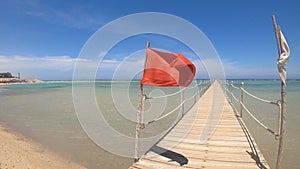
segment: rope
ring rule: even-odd
[[[240,103],[243,108],[255,121],[265,129],[271,133],[276,136],[278,136],[278,134],[271,129],[265,125],[254,116],[250,111],[244,104],[244,103],[238,100],[233,93],[229,92],[233,99],[239,103]],[[279,106],[281,105],[277,102],[277,103],[263,99],[255,96],[250,93],[244,89],[242,88],[238,88],[244,91],[245,93],[254,98],[258,100],[266,103],[273,104]],[[232,87],[233,87],[237,88],[236,87],[232,85]],[[236,109],[234,105],[233,107]],[[228,92],[228,89],[227,90]]]
[[[236,89],[240,89],[241,90],[251,97],[259,101],[270,104],[277,105],[278,107],[279,103],[278,102],[268,101],[270,100],[263,99],[252,94],[246,90],[244,88],[235,86],[232,84],[231,85],[232,87]]]
[[[271,129],[269,128],[257,119],[246,107],[241,101],[240,103],[242,106],[251,117],[259,124],[264,128],[271,133],[276,136],[277,135],[279,135]]]
[[[244,89],[242,88],[240,88],[240,89],[253,98],[257,100],[261,101],[265,103],[273,104],[278,106],[278,102],[274,102],[263,99],[256,96],[255,96]]]
[[[159,99],[168,97],[173,96],[177,94],[182,92],[183,91],[187,89],[185,88],[180,89],[179,91],[166,95],[151,97],[146,97],[146,99]]]
[[[192,89],[198,87],[198,85],[202,84],[201,83],[200,81],[200,83],[193,86],[194,87],[187,88],[183,88],[176,92],[169,94],[161,96],[147,97],[146,95],[146,99],[159,99],[168,97],[176,95],[179,93],[180,93],[185,90],[188,89]]]
[[[182,102],[175,108],[171,111],[164,115],[156,119],[150,121],[143,124],[142,125],[143,128],[147,125],[160,120],[172,114],[173,113],[179,108],[187,101],[192,99],[193,98],[205,89],[206,89],[212,84],[208,83],[203,89],[201,87],[199,91],[198,89],[197,92],[192,96],[186,99]],[[186,89],[185,87],[184,89],[182,89],[174,93],[167,95],[155,97],[146,97],[146,99],[162,98],[165,97],[171,96],[177,94],[182,91]],[[197,86],[201,84],[201,81],[200,83],[196,85],[189,89],[195,88],[195,86]]]
[[[233,93],[230,93],[231,95],[234,99],[235,100],[238,102],[240,102],[235,96]]]
[[[240,89],[241,88],[234,86],[232,83],[231,86],[236,89]]]
[[[206,89],[212,84],[209,83],[203,88]]]
[[[201,80],[198,84],[196,80],[196,85],[192,87],[189,89],[195,88],[195,86],[199,86],[203,83],[202,82]]]
[[[173,113],[179,108],[187,101],[191,99],[196,96],[199,92],[198,90],[194,95],[188,98],[182,102],[178,106],[168,113],[158,118],[151,121],[145,123],[144,125],[147,125],[160,120],[172,114]]]
[[[235,116],[239,117],[241,116],[237,113],[238,111],[235,106],[234,106],[232,102],[228,102],[233,106],[231,107],[235,110],[234,111]]]
[[[231,91],[228,90],[228,88],[225,88],[225,89],[227,93],[227,94],[231,94]]]
[[[234,100],[241,104],[242,107],[255,121],[265,129],[272,134],[275,135],[275,139],[279,136],[278,133],[274,132],[271,128],[268,127],[256,118],[245,105],[245,104],[236,98],[234,94],[227,89],[226,90],[229,94],[230,92],[230,94]],[[251,97],[259,101],[270,104],[277,105],[280,109],[280,101],[274,102],[264,99],[263,99],[252,94],[246,90],[244,88],[235,86],[232,83],[231,86],[232,87],[236,89],[239,89],[244,92]],[[237,111],[235,106],[231,103],[235,110]],[[227,84],[229,85],[228,82]],[[279,128],[278,131],[280,130]]]
[[[168,113],[158,118],[151,121],[145,123],[145,125],[147,125],[160,120],[168,116],[174,112],[183,105],[184,102],[182,102],[182,103],[178,105],[178,106]]]

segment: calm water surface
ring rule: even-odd
[[[300,97],[300,81],[287,81],[287,106],[286,133],[284,141],[284,149],[283,168],[291,169],[295,169],[299,168],[300,163],[299,159],[300,143],[300,133],[298,132],[300,125],[300,107],[299,103]],[[243,114],[243,118],[252,135],[253,135],[257,144],[259,148],[262,152],[272,168],[275,168],[276,164],[277,153],[278,145],[278,141],[275,140],[273,135],[268,132],[254,121],[248,114],[244,112]],[[253,114],[267,126],[271,128],[275,131],[277,131],[278,125],[278,110],[277,106],[259,102],[250,97],[245,94],[245,99],[246,105]],[[280,92],[281,88],[281,81],[244,81],[245,85],[245,89],[251,93],[259,97],[275,102],[281,98]],[[234,83],[236,86],[240,86],[241,81],[236,80]],[[236,96],[240,97],[240,91],[235,91]],[[237,105],[238,109],[239,111],[239,105]]]
[[[4,86],[0,87],[0,124],[8,127],[41,144],[45,147],[55,152],[68,159],[76,162],[90,168],[116,169],[127,168],[133,163],[133,159],[119,156],[108,152],[99,147],[91,140],[87,136],[82,129],[77,118],[73,103],[72,92],[72,82],[49,82],[41,84],[28,84]],[[114,102],[111,92],[111,82],[107,81],[99,81],[95,83],[91,82],[79,82],[74,84],[84,89],[86,86],[95,85],[96,101],[106,120],[114,130],[129,137],[135,138],[135,123],[127,119],[117,111],[115,103],[125,109],[129,108],[121,102]],[[126,95],[131,105],[135,108],[137,107],[137,97],[139,82],[132,82],[126,87],[127,82],[118,82],[113,85],[119,91],[118,96],[122,97]],[[179,112],[163,120],[146,128],[141,135],[144,137],[154,136],[168,129],[176,119]],[[181,95],[179,94],[168,99],[163,113],[170,111],[180,103]],[[159,94],[176,92],[181,89],[176,87],[170,88],[157,88],[153,91],[151,87],[145,87],[145,93],[151,94],[151,91]],[[116,148],[124,149],[121,141],[114,144]],[[148,101],[145,105],[145,112],[152,106]],[[193,105],[193,100],[185,104],[186,109]],[[136,112],[130,112],[127,116],[134,115],[135,120]],[[195,92],[187,90],[186,95],[189,95]],[[149,112],[149,119],[155,113]],[[125,151],[134,151],[125,147]],[[113,140],[107,140],[108,143]]]
[[[91,140],[87,136],[83,131],[78,121],[74,108],[72,94],[72,82],[49,82],[42,84],[0,86],[0,124],[4,125],[43,145],[45,147],[55,152],[68,159],[81,164],[89,168],[98,168],[113,169],[128,168],[132,163],[134,159],[118,156],[110,153],[102,149]],[[300,98],[300,81],[289,81],[287,84],[288,105],[287,116],[287,129],[284,152],[284,168],[295,169],[299,168],[300,135],[298,131],[300,122],[299,102]],[[95,90],[97,103],[108,123],[118,132],[131,137],[135,137],[135,123],[123,117],[118,111],[115,104],[125,109],[127,105],[122,105],[122,103],[114,103],[111,93],[111,82],[107,81],[99,81],[95,83]],[[264,156],[269,162],[271,167],[275,168],[278,141],[275,140],[273,136],[262,128],[244,112],[244,119],[247,125]],[[245,89],[258,96],[269,100],[276,101],[280,99],[280,82],[276,81],[245,81]],[[262,103],[245,96],[246,105],[260,119],[267,125],[276,130],[278,113],[277,108],[274,106]],[[143,136],[153,136],[169,128],[177,117],[179,112],[149,127],[143,131]],[[123,81],[114,86],[120,89],[120,96],[127,95],[132,107],[137,107],[137,102],[138,82],[131,82],[128,89]],[[182,100],[180,94],[169,98],[166,103],[166,107],[163,111],[164,114],[176,107]],[[157,88],[145,87],[145,93],[152,94],[172,93],[178,91],[178,88]],[[187,108],[193,105],[194,99],[184,105]],[[83,88],[91,83],[75,83]],[[148,101],[145,105],[146,112],[152,106]],[[186,91],[185,95],[191,95],[194,91]],[[239,85],[241,81],[234,81],[235,85]],[[235,95],[239,96],[241,92],[235,91]],[[153,118],[151,112],[148,118]],[[130,116],[135,116],[135,112]],[[116,143],[116,147],[121,146]]]

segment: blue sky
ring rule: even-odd
[[[76,59],[87,40],[101,27],[114,20],[127,15],[142,12],[159,12],[172,14],[187,20],[202,30],[211,41],[223,62],[227,78],[279,78],[276,65],[277,51],[271,16],[275,13],[278,23],[282,29],[291,49],[291,57],[287,67],[288,73],[288,78],[300,78],[300,14],[299,10],[300,1],[294,0],[283,1],[275,0],[225,0],[193,0],[187,1],[171,0],[161,1],[156,0],[148,1],[135,0],[125,1],[118,1],[114,0],[106,1],[76,0],[72,1],[54,0],[49,1],[43,0],[0,0],[1,4],[0,9],[0,72],[11,72],[16,75],[19,71],[23,77],[32,78],[38,78],[46,80],[71,80]],[[97,78],[110,78],[120,62],[133,52],[144,49],[147,41],[151,40],[154,47],[183,53],[189,51],[186,47],[173,39],[154,35],[143,35],[126,40],[115,47],[104,59],[103,64],[99,67]],[[173,44],[173,48],[164,47],[164,43]],[[205,77],[205,74],[199,74],[200,77]],[[187,56],[192,60],[194,56]]]

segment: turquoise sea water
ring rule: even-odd
[[[300,148],[300,135],[298,131],[299,127],[300,119],[299,103],[300,95],[300,81],[292,80],[287,82],[287,105],[286,128],[286,134],[284,138],[284,147],[283,168],[291,169],[295,169],[299,168],[300,163],[298,159]],[[278,141],[275,140],[273,135],[268,132],[254,121],[244,110],[243,112],[243,118],[246,124],[263,154],[269,163],[271,168],[275,168],[278,148]],[[277,106],[272,105],[260,102],[245,94],[244,95],[244,103],[253,114],[261,121],[267,126],[272,129],[276,132],[278,127],[278,110]],[[275,102],[281,98],[281,81],[248,81],[244,81],[246,90],[258,97]],[[238,99],[240,98],[241,92],[238,90],[233,90]],[[239,87],[242,81],[235,80],[234,84]],[[240,110],[239,104],[235,103],[238,110]]]
[[[76,162],[90,168],[116,169],[127,168],[133,163],[133,159],[112,154],[96,145],[85,133],[79,123],[74,107],[75,104],[84,103],[86,98],[82,98],[76,99],[77,103],[73,103],[72,90],[72,82],[68,81],[62,82],[59,81],[55,82],[51,81],[40,84],[21,84],[5,86],[0,87],[0,124],[6,126],[30,139],[39,143],[50,150],[55,152],[68,159]],[[135,81],[129,83],[125,81],[118,81],[113,84],[109,81],[98,81],[96,82],[74,82],[75,85],[84,92],[86,88],[92,86],[95,90],[95,95],[91,95],[90,98],[95,98],[96,103],[106,121],[117,133],[133,138],[135,138],[135,127],[136,111],[137,103],[137,97],[139,82]],[[165,100],[161,99],[157,102],[151,102],[147,101],[145,104],[145,120],[153,119],[175,108],[181,101],[181,95],[180,93]],[[160,121],[145,128],[142,133],[142,137],[153,137],[167,130],[174,122],[178,117],[178,113],[183,110],[177,109],[175,113]],[[120,135],[113,135],[113,138],[109,138],[103,133],[108,132],[104,129],[98,134],[109,144],[113,143],[113,147],[120,150],[134,153],[133,149],[125,146],[123,140],[118,139]],[[149,96],[156,96],[173,93],[181,89],[176,87],[170,88],[153,88],[145,86],[145,93]],[[193,98],[184,104],[185,110],[192,106],[197,98]],[[192,89],[188,88],[185,92],[185,98],[195,93],[196,88]],[[116,98],[112,98],[112,89],[117,92]],[[117,100],[121,98],[125,98],[125,102]],[[163,101],[165,108],[159,106]],[[97,124],[93,127],[98,127],[103,124]],[[89,111],[89,107],[85,107],[85,111]],[[116,108],[122,108],[122,113]],[[134,117],[134,121],[129,119]]]
[[[112,154],[96,145],[91,139],[89,139],[82,129],[77,118],[72,97],[72,82],[53,81],[41,84],[35,84],[0,86],[0,124],[4,125],[43,145],[45,147],[57,153],[66,158],[81,164],[89,168],[106,168],[110,169],[117,168],[127,168],[133,163],[133,159]],[[90,85],[95,85],[95,99],[107,122],[118,132],[129,137],[135,137],[135,123],[126,118],[135,118],[135,112],[125,112],[125,115],[117,111],[119,106],[123,110],[130,110],[128,103],[114,100],[112,96],[112,83],[109,81],[99,81],[95,83],[91,82],[77,82],[76,85],[83,89]],[[300,151],[300,135],[298,131],[300,119],[299,107],[300,91],[300,81],[288,81],[287,86],[288,109],[287,112],[287,129],[284,152],[284,168],[295,169],[300,165],[298,158],[298,151]],[[277,149],[277,142],[272,135],[259,126],[244,112],[244,120],[255,139],[259,148],[269,162],[273,169],[275,165]],[[280,99],[280,81],[245,81],[245,89],[258,96],[269,100],[276,101]],[[246,106],[260,119],[267,125],[276,130],[278,112],[275,106],[261,103],[249,97],[245,96]],[[138,81],[129,83],[122,81],[114,83],[114,90],[118,91],[118,98],[127,98],[132,107],[137,107],[137,94],[139,85]],[[182,96],[179,94],[168,98],[165,103],[165,107],[160,114],[151,113],[156,112],[162,108],[158,106],[154,106],[151,110],[151,106],[163,103],[145,102],[145,112],[149,111],[145,118],[152,119],[171,110],[177,106],[181,101]],[[175,114],[146,128],[142,133],[142,137],[149,137],[154,136],[168,129],[176,119],[181,110],[178,110]],[[172,93],[181,89],[177,88],[161,88],[145,87],[145,93],[152,96]],[[192,99],[184,105],[186,110],[193,105],[196,99]],[[195,91],[191,89],[185,92],[185,98],[191,96]],[[116,147],[124,148],[120,140],[120,144],[115,144]],[[233,83],[238,86],[242,82],[237,80]],[[235,93],[239,98],[240,92],[235,90]]]

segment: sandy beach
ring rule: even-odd
[[[44,81],[37,79],[33,78],[35,79],[26,79],[10,78],[0,78],[0,86],[3,86],[13,84],[30,84],[39,83],[43,83]]]
[[[27,139],[19,134],[16,133],[7,128],[0,125],[0,169],[9,169],[14,168],[23,169],[32,169],[32,168],[36,169],[40,168],[47,169],[45,168],[53,169],[57,168],[64,169],[81,169],[86,168],[74,163],[66,160],[59,156],[45,149],[38,144],[34,142]]]

